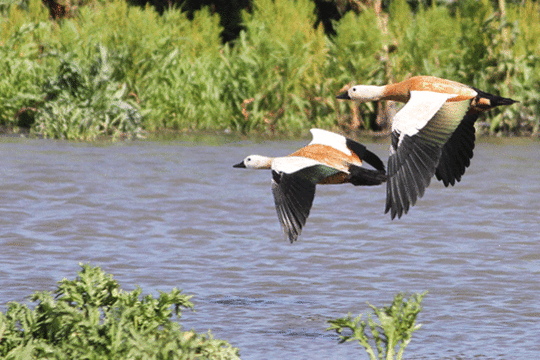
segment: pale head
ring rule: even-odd
[[[262,169],[270,169],[271,167],[272,162],[272,158],[264,156],[256,155],[252,155],[248,156],[241,162],[239,164],[233,165],[233,167],[238,168]]]
[[[384,86],[364,85],[355,85],[346,92],[337,96],[338,99],[352,100],[364,103],[364,102],[377,101],[383,98],[384,92]]]

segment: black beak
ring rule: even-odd
[[[351,100],[350,95],[349,97],[348,92],[346,92],[336,96],[337,99],[347,100]]]
[[[237,164],[233,165],[234,168],[246,168],[246,167],[243,161]]]

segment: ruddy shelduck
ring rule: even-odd
[[[361,185],[378,185],[386,181],[386,174],[383,162],[363,145],[336,133],[320,129],[311,129],[312,141],[306,146],[287,156],[274,158],[257,155],[251,155],[232,167],[238,168],[267,169],[272,169],[272,190],[278,217],[284,232],[292,244],[297,239],[309,215],[315,195],[316,184],[337,184],[350,183],[356,186]],[[373,169],[363,168],[363,161],[371,165]]]
[[[338,99],[355,100],[361,102],[391,100],[406,103],[404,107],[393,117],[390,156],[388,162],[387,192],[385,213],[391,211],[391,218],[400,217],[409,210],[424,193],[434,174],[446,187],[460,181],[473,156],[475,137],[474,124],[480,113],[501,105],[510,105],[518,101],[484,92],[472,87],[453,81],[430,76],[417,76],[401,82],[384,86],[358,85],[352,87],[346,92],[337,96]]]

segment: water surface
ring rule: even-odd
[[[175,286],[194,296],[196,313],[183,312],[183,326],[202,332],[212,329],[212,334],[240,348],[242,359],[329,359],[368,358],[358,344],[338,345],[336,335],[325,331],[328,319],[369,311],[366,301],[378,306],[388,305],[397,292],[428,292],[417,322],[423,324],[404,354],[411,359],[500,359],[535,358],[540,355],[540,224],[540,172],[538,166],[540,143],[531,140],[478,142],[471,166],[457,187],[446,188],[434,180],[424,196],[402,219],[392,221],[384,212],[385,187],[319,186],[310,217],[300,240],[291,246],[282,236],[273,204],[269,172],[231,168],[248,154],[285,155],[304,145],[305,141],[234,142],[218,145],[177,141],[119,143],[112,145],[86,144],[40,140],[2,138],[0,144],[0,307],[3,312],[8,301],[24,301],[33,291],[54,289],[58,280],[75,277],[81,262],[88,262],[112,273],[124,289],[131,290],[139,284],[145,292],[169,291]],[[388,144],[365,143],[386,161]]]

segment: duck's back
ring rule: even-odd
[[[477,96],[477,92],[473,88],[455,81],[429,76],[416,76],[398,83],[387,85],[385,97],[391,100],[406,102],[408,101],[411,91],[429,91],[439,93],[453,94],[457,96],[448,99],[449,102],[468,100]]]
[[[347,172],[349,163],[350,164],[361,166],[363,161],[353,152],[349,155],[342,152],[328,145],[312,144],[300,149],[288,156],[298,156],[312,159],[341,171]]]

